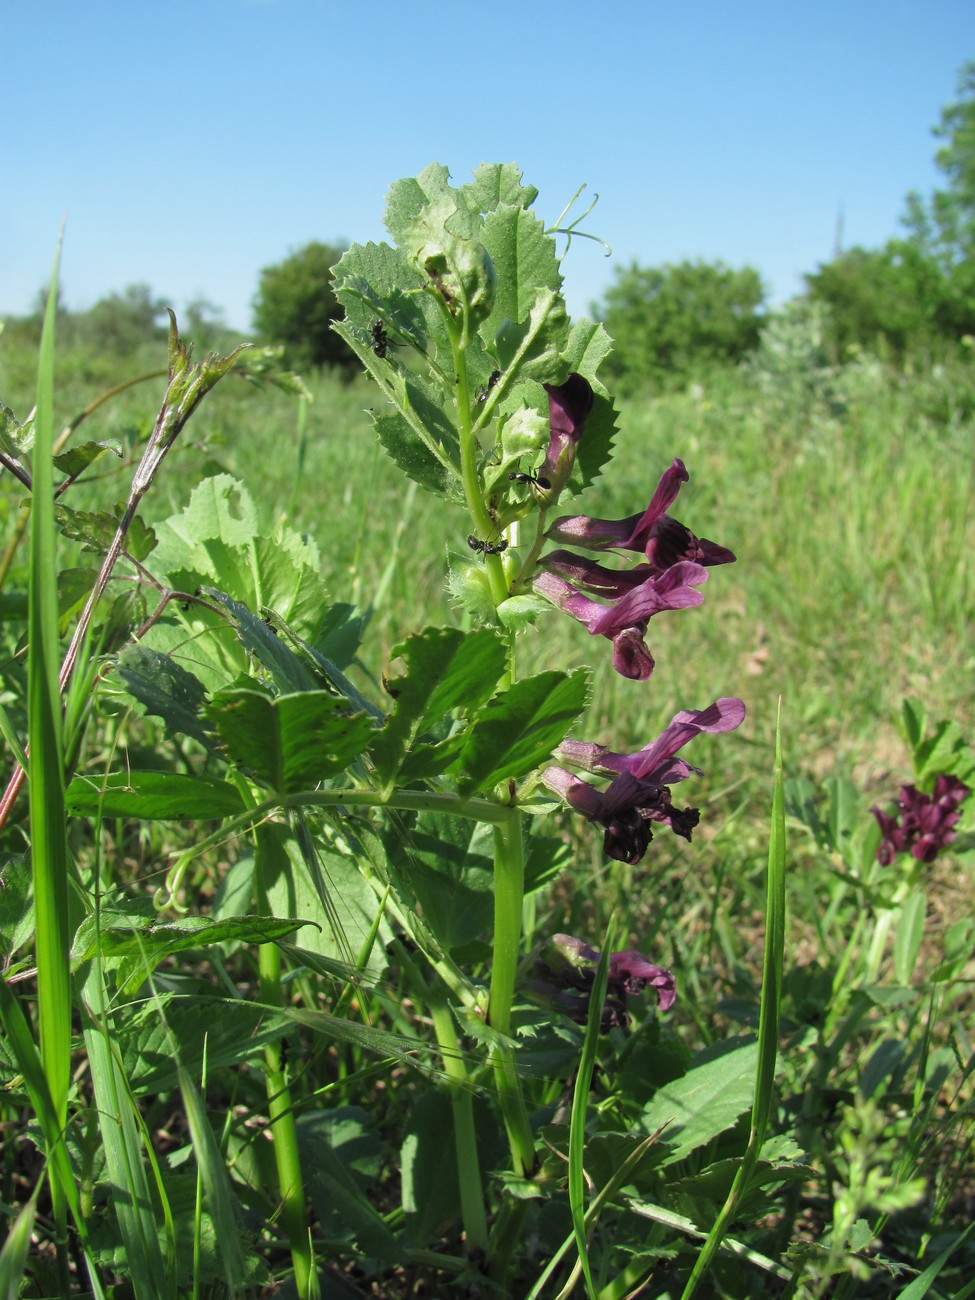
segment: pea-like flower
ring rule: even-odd
[[[549,398],[550,441],[543,464],[539,468],[539,477],[545,479],[554,498],[564,486],[570,475],[575,457],[575,449],[582,435],[585,423],[594,403],[594,392],[587,380],[577,373],[571,373],[562,385],[543,385]]]
[[[545,569],[533,578],[534,589],[583,623],[591,634],[605,636],[613,641],[613,665],[620,674],[631,679],[645,680],[653,673],[654,661],[644,639],[649,619],[661,611],[687,608],[701,603],[704,595],[695,588],[708,579],[707,570],[701,565],[688,561],[677,562],[658,575],[646,564],[629,571],[614,571],[568,552],[556,551],[542,558]],[[615,598],[612,604],[602,604],[582,593],[581,586]],[[579,586],[574,585],[563,574],[574,576]]]
[[[604,826],[604,849],[609,857],[634,864],[641,860],[652,839],[652,822],[669,825],[674,832],[690,840],[693,827],[700,821],[697,808],[678,808],[673,805],[669,786],[700,770],[677,756],[677,751],[698,733],[723,733],[737,728],[745,717],[745,704],[737,697],[723,697],[704,709],[679,711],[656,740],[633,754],[618,753],[596,743],[565,740],[556,753],[562,761],[593,773],[615,774],[604,791],[557,764],[546,768],[540,776],[543,783],[564,798],[574,809]]]
[[[556,934],[534,962],[534,976],[528,985],[528,992],[540,1004],[566,1015],[576,1023],[583,1024],[587,1022],[595,974],[600,960],[600,952],[582,940],[570,935]],[[654,963],[634,948],[611,953],[609,957],[607,991],[601,1015],[600,1030],[604,1034],[614,1027],[626,1028],[630,1024],[626,998],[650,987],[655,991],[659,1010],[668,1010],[676,999],[675,978],[671,971]]]
[[[931,862],[956,835],[954,828],[960,817],[960,805],[970,792],[968,786],[955,776],[943,774],[937,777],[932,794],[923,793],[912,784],[902,786],[897,802],[897,813],[890,814],[875,806],[871,809],[881,828],[882,839],[877,851],[877,858],[881,865],[890,865],[898,852],[908,852],[918,861]]]
[[[618,549],[643,551],[647,561],[625,569],[613,569],[561,548],[540,558],[542,569],[533,579],[534,589],[580,620],[592,634],[604,635],[613,641],[613,663],[617,671],[630,679],[645,680],[653,673],[654,661],[644,639],[649,618],[665,609],[687,608],[702,603],[703,595],[695,589],[707,579],[707,567],[735,561],[734,552],[699,537],[665,512],[689,476],[681,460],[675,459],[661,477],[644,513],[619,520],[604,520],[581,515],[559,517],[546,533],[549,540],[574,542],[590,550]],[[606,606],[584,594],[589,592],[613,602]]]
[[[558,517],[547,531],[549,540],[577,545],[590,550],[620,549],[643,551],[653,571],[659,573],[682,559],[708,566],[734,562],[736,558],[731,550],[696,535],[666,512],[676,499],[682,483],[689,481],[689,475],[682,461],[676,457],[661,476],[644,512],[618,520],[609,520],[580,515]]]

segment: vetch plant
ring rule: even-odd
[[[224,473],[201,481],[182,510],[139,533],[135,514],[191,408],[151,440],[120,521],[95,529],[67,516],[62,526],[104,555],[85,620],[124,559],[158,604],[105,659],[75,635],[69,653],[85,658],[107,718],[139,709],[169,763],[120,761],[124,726],[85,769],[67,772],[66,813],[93,819],[96,843],[134,821],[151,832],[168,823],[164,879],[130,892],[101,848],[78,875],[82,911],[62,947],[74,970],[100,1124],[122,1114],[107,1148],[110,1180],[129,1184],[118,1227],[130,1252],[151,1261],[161,1295],[204,1276],[205,1241],[212,1227],[225,1286],[259,1285],[286,1245],[299,1296],[314,1296],[323,1264],[340,1261],[380,1287],[413,1269],[525,1296],[558,1273],[567,1296],[580,1270],[590,1294],[623,1294],[662,1267],[691,1275],[697,1241],[714,1225],[689,1286],[695,1287],[744,1198],[781,1181],[795,1153],[764,1150],[774,1079],[784,913],[784,837],[776,820],[769,862],[769,917],[759,1045],[733,1041],[699,1060],[671,1043],[639,1094],[620,1085],[628,1056],[666,1041],[660,1018],[680,1003],[682,974],[648,944],[617,949],[604,936],[537,932],[532,904],[571,862],[560,829],[566,816],[597,825],[607,857],[652,872],[652,832],[663,827],[690,841],[701,811],[674,805],[670,788],[699,771],[678,752],[695,736],[727,734],[742,725],[746,706],[735,696],[681,704],[659,737],[633,753],[584,739],[591,673],[557,666],[525,674],[520,647],[567,612],[594,637],[596,672],[615,667],[634,702],[651,689],[650,618],[698,606],[711,569],[736,557],[668,514],[689,474],[679,457],[664,467],[646,508],[616,521],[559,509],[591,487],[611,457],[617,414],[598,374],[611,342],[599,324],[567,318],[556,239],[578,225],[547,229],[532,210],[536,195],[512,166],[483,165],[461,186],[438,165],[392,186],[386,209],[390,243],[352,245],[334,269],[342,335],[382,394],[371,415],[381,447],[408,479],[449,504],[446,583],[462,626],[414,628],[391,650],[380,689],[359,671],[367,619],[323,589],[317,546],[282,523],[268,531],[246,489]],[[145,1148],[135,1100],[168,1090],[180,1098],[197,1175],[193,1194]],[[264,1112],[258,1139],[229,1112],[220,1133],[207,1126],[202,1100],[216,1073],[246,1064],[263,1076]],[[370,1076],[372,1057],[394,1062],[374,1120],[362,1105],[330,1106],[330,1090]],[[693,1162],[747,1155],[721,1212],[712,1184],[687,1193]],[[339,1156],[343,1124],[363,1150],[381,1149],[404,1190],[394,1208],[379,1163],[349,1171]],[[232,1203],[233,1178],[260,1209],[264,1248],[242,1257]],[[180,962],[202,952],[218,986],[187,989]],[[634,1227],[663,1202],[668,1233],[643,1240]],[[335,1056],[335,1079],[306,1087],[309,1060]],[[173,379],[196,375],[173,327]],[[722,1095],[719,1110],[693,1115],[704,1082]],[[239,954],[253,954],[250,983],[228,974]],[[587,1201],[589,1169],[604,1169],[611,1149],[615,1163]],[[411,570],[438,564],[440,555],[410,555]],[[231,367],[231,356],[199,372],[218,379]],[[73,1097],[78,1117],[88,1100],[80,1083]],[[748,1142],[733,1143],[750,1111]]]

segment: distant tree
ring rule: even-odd
[[[657,267],[643,267],[634,261],[629,267],[617,269],[615,281],[606,292],[601,317],[616,343],[606,368],[615,375],[624,392],[647,386],[665,387],[703,373],[717,365],[736,364],[758,344],[765,293],[758,271],[749,266],[734,270],[719,262],[688,261]]]
[[[853,247],[805,277],[810,298],[829,307],[829,331],[838,361],[844,358],[852,346],[890,352],[899,361],[910,349],[928,348],[942,338],[964,333],[964,304],[957,299],[948,273],[932,256],[912,241],[892,240],[876,251]],[[975,316],[968,310],[969,328],[975,327]]]
[[[70,325],[72,338],[114,355],[125,355],[133,352],[143,344],[164,337],[166,300],[154,297],[148,284],[135,283],[127,286],[121,294],[113,293],[95,303],[87,312],[71,313]]]
[[[908,207],[904,222],[910,233],[911,241],[933,256],[947,269],[956,269],[961,263],[975,264],[975,61],[964,64],[959,75],[958,100],[942,109],[941,122],[933,130],[934,135],[947,141],[935,154],[935,163],[949,181],[946,189],[934,191],[927,201],[914,191],[907,198]]]
[[[356,358],[331,328],[331,322],[342,317],[343,310],[334,294],[331,268],[339,259],[343,250],[321,242],[311,242],[281,262],[261,269],[258,290],[253,302],[253,317],[255,328],[266,341],[284,344],[289,362],[297,367],[330,365],[351,366]]]

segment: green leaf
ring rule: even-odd
[[[473,941],[490,927],[493,910],[493,833],[490,827],[454,818],[422,814],[411,829],[406,845],[409,883],[429,928],[443,948],[457,948]]]
[[[293,942],[295,948],[308,950],[323,957],[341,960],[347,970],[350,950],[357,958],[368,941],[381,903],[355,861],[320,842],[316,846],[322,880],[316,881],[293,836],[289,836],[283,827],[264,828],[276,832],[280,847],[279,853],[265,855],[265,870],[273,863],[276,871],[267,884],[267,902],[273,914],[285,918],[300,915],[313,918],[315,923],[305,923],[295,936]],[[383,921],[362,972],[369,981],[379,980],[386,967],[385,946],[393,936],[388,924]],[[319,886],[328,891],[327,908],[323,903]]]
[[[156,1005],[127,1007],[125,1016],[116,1019],[117,1039],[124,1069],[134,1093],[144,1095],[165,1092],[176,1084],[176,1064],[172,1049],[175,1042],[183,1065],[196,1077],[201,1073],[205,1051],[208,1070],[212,1072],[255,1058],[264,1046],[293,1031],[290,1018],[278,1008],[261,1003],[208,996],[196,991],[192,996],[157,999]],[[160,1017],[160,1001],[165,1014]]]
[[[168,655],[161,654],[140,643],[126,647],[117,660],[117,672],[129,694],[141,704],[145,714],[161,718],[167,736],[188,735],[209,749],[213,743],[213,733],[201,716],[206,700],[206,693],[199,679]]]
[[[732,1127],[752,1107],[758,1054],[758,1041],[750,1041],[743,1045],[733,1043],[723,1044],[719,1055],[691,1068],[683,1077],[663,1086],[644,1109],[638,1122],[639,1131],[648,1135],[666,1125],[661,1139],[671,1146],[661,1163],[670,1164],[680,1160]]]
[[[61,505],[55,506],[55,516],[59,529],[65,537],[82,542],[86,550],[102,554],[110,548],[125,510],[125,503],[118,503],[113,514],[107,511],[95,512],[77,511]],[[138,515],[131,520],[125,539],[124,551],[135,559],[144,561],[156,546],[156,532],[144,523]]]
[[[272,699],[256,690],[234,687],[218,692],[207,709],[232,759],[279,796],[315,786],[319,781],[344,770],[366,748],[373,731],[371,720],[363,713],[349,714],[335,694],[311,690]]]
[[[506,204],[514,205],[526,209],[531,207],[538,195],[538,190],[533,186],[525,186],[516,163],[499,164],[483,163],[473,170],[474,180],[464,185],[461,189],[463,200],[470,209],[487,214]]]
[[[121,444],[115,439],[100,441],[87,441],[53,457],[54,466],[62,473],[71,478],[77,477],[90,465],[107,451],[112,452],[119,459],[123,458]]]
[[[484,221],[483,242],[491,256],[496,270],[495,302],[490,315],[480,328],[481,338],[491,342],[502,322],[508,321],[520,324],[528,318],[545,288],[559,294],[562,284],[554,239],[545,234],[543,223],[522,205],[505,204],[492,210]],[[561,349],[556,345],[554,352],[556,356]]]
[[[328,611],[327,596],[321,578],[321,557],[315,542],[280,523],[270,532],[262,526],[256,505],[247,490],[229,475],[222,474],[204,480],[193,490],[186,508],[156,526],[158,541],[153,568],[178,590],[191,592],[202,586],[212,586],[251,610],[269,606],[275,610],[302,635],[313,642]],[[195,606],[188,612],[190,619],[196,616]]]
[[[66,809],[74,815],[133,818],[148,820],[211,820],[239,814],[245,809],[239,792],[233,784],[215,778],[164,771],[126,771],[96,776],[77,776],[66,792]]]
[[[905,985],[912,984],[914,970],[923,940],[926,916],[927,898],[925,889],[919,885],[908,896],[899,909],[894,940],[894,966],[897,982]]]
[[[493,699],[479,711],[472,723],[463,752],[452,768],[458,775],[458,784],[462,795],[489,788],[504,780],[516,780],[526,775],[548,759],[586,706],[588,699],[588,672],[580,669],[568,674],[551,670],[520,681]]]
[[[268,672],[275,686],[283,692],[311,692],[318,684],[299,656],[280,638],[267,620],[260,618],[245,606],[224,592],[211,587],[204,587],[201,594],[226,609],[237,631],[241,644]]]
[[[389,1262],[400,1260],[403,1253],[399,1241],[364,1194],[363,1182],[368,1187],[379,1173],[382,1149],[365,1112],[355,1107],[346,1106],[328,1111],[317,1110],[299,1117],[297,1127],[303,1167],[308,1170],[308,1190],[316,1216],[329,1240],[340,1239],[363,1255]]]
[[[492,629],[483,629],[467,634],[455,628],[429,628],[393,649],[391,657],[406,660],[406,673],[387,681],[387,690],[396,700],[395,711],[371,747],[371,752],[379,780],[389,786],[419,733],[455,709],[463,709],[470,714],[488,699],[506,669],[507,653],[503,640]]]

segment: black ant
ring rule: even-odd
[[[378,358],[383,359],[387,357],[390,340],[383,323],[382,319],[376,319],[372,327],[373,350]]]
[[[476,535],[472,534],[467,537],[468,546],[474,551],[483,554],[499,554],[505,551],[508,547],[508,540],[502,537],[499,541],[493,543],[479,539]]]
[[[550,490],[552,485],[549,479],[540,475],[535,471],[524,472],[516,471],[509,472],[509,479],[523,483],[530,484],[533,488],[537,488],[546,491]]]
[[[485,402],[489,394],[501,377],[501,371],[496,369],[490,375],[486,386],[480,388],[476,399],[479,404]]]

